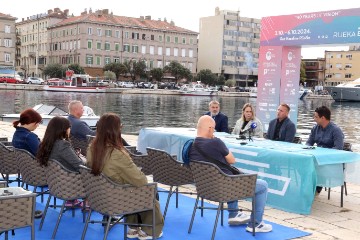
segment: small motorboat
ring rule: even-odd
[[[56,116],[68,117],[69,113],[55,106],[42,104],[38,104],[32,108],[39,113],[42,117],[43,122],[42,124],[47,126],[50,120],[52,117]],[[95,128],[98,121],[100,117],[94,114],[94,112],[90,107],[86,106],[84,106],[84,112],[81,118],[81,120],[85,121],[91,128]],[[20,114],[2,114],[1,117],[2,121],[8,122],[12,122],[19,119],[20,118]]]
[[[181,95],[196,96],[215,96],[218,94],[218,90],[214,89],[212,89],[204,88],[204,87],[199,80],[196,84],[187,84],[182,86],[179,91]]]

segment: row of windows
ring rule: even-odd
[[[257,68],[258,68],[258,63],[254,62],[250,64],[252,66],[249,66],[249,63],[245,61],[235,61],[223,60],[222,63],[225,66],[240,67]]]
[[[342,77],[342,74],[340,73],[332,73],[330,74],[326,74],[325,78],[326,77],[328,79],[334,78],[339,79],[343,78]],[[354,75],[350,73],[349,74],[345,74],[344,77],[346,78],[350,78]]]
[[[224,24],[230,26],[242,27],[251,28],[256,28],[260,29],[260,23],[248,22],[243,21],[229,20],[225,20]]]
[[[13,46],[12,41],[12,39],[3,39],[3,42],[0,38],[0,46],[8,47],[12,47]]]
[[[346,54],[345,57],[351,60],[352,58],[352,54]],[[336,53],[336,58],[342,58],[343,54],[339,53],[337,55]],[[327,56],[327,58],[334,58],[334,56],[332,54],[328,53]]]
[[[225,30],[224,33],[225,36],[242,37],[251,38],[255,38],[260,39],[260,33],[245,32],[241,31],[231,30]]]
[[[241,47],[252,48],[260,48],[260,43],[248,42],[244,42],[229,40],[224,40],[224,47],[229,46]]]
[[[241,57],[250,58],[254,59],[252,58],[259,58],[259,53],[252,53],[240,51],[234,51],[224,50],[223,53],[223,57],[230,56]]]

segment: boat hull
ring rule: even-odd
[[[44,86],[44,90],[46,91],[63,92],[76,92],[93,93],[102,93],[106,92],[106,87],[82,87],[64,86]]]
[[[340,87],[334,86],[336,87],[325,87],[325,88],[329,93],[335,101],[353,101],[357,102],[360,101],[360,88],[352,87]]]
[[[218,94],[218,92],[216,91],[180,91],[178,92],[182,95],[189,96],[217,96]]]

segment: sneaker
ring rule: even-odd
[[[255,227],[255,231],[256,233],[263,232],[263,233],[267,232],[271,232],[272,230],[272,225],[268,224],[266,224],[263,222],[262,222]],[[251,232],[253,231],[253,229],[251,225],[250,224],[246,227],[246,231]]]
[[[144,231],[140,230],[138,232],[138,239],[140,240],[144,240],[153,239],[152,235],[147,235]],[[163,233],[162,231],[159,236],[158,235],[157,239],[162,237]]]
[[[37,219],[42,217],[43,212],[39,210],[35,210],[35,212],[34,217],[37,218]]]
[[[228,219],[228,224],[231,225],[239,225],[248,223],[250,220],[250,216],[242,212],[238,212],[236,216]]]
[[[136,228],[132,229],[134,228],[129,228],[128,232],[127,233],[127,238],[131,239],[136,238],[138,238],[138,233],[140,229],[138,228]]]

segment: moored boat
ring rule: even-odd
[[[340,85],[330,87],[330,86],[324,88],[329,92],[329,93],[335,101],[360,101],[360,78],[356,79],[356,80],[345,83],[339,84]]]
[[[179,92],[181,95],[194,96],[215,96],[218,94],[218,90],[214,89],[204,88],[204,87],[199,80],[196,84],[186,84],[181,87],[179,91]]]

